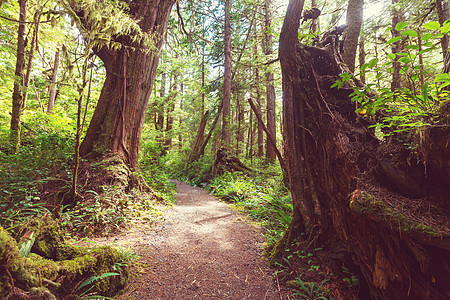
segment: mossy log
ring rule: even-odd
[[[42,230],[43,234],[38,234],[31,253],[26,257],[20,253],[16,240],[10,236],[6,230],[0,228],[0,299],[71,299],[77,297],[76,288],[80,283],[92,276],[99,275],[110,272],[116,272],[120,275],[108,277],[93,283],[94,287],[91,291],[106,296],[113,296],[126,286],[129,275],[128,270],[123,267],[113,269],[115,265],[123,264],[126,260],[123,254],[114,248],[108,247],[86,248],[69,244],[63,238],[55,223],[49,222]]]

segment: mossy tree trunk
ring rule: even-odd
[[[377,154],[386,152],[383,147],[387,146],[376,139],[372,131],[368,130],[368,121],[354,113],[354,107],[348,96],[354,90],[349,86],[339,89],[330,87],[344,70],[333,43],[324,49],[300,45],[298,38],[299,19],[303,8],[303,0],[290,0],[280,37],[279,53],[283,79],[283,134],[285,146],[285,156],[290,187],[293,200],[293,218],[287,232],[273,252],[273,259],[279,258],[284,248],[291,247],[292,242],[301,236],[306,237],[306,243],[313,244],[319,242],[332,249],[333,243],[341,244],[361,270],[369,287],[369,293],[373,299],[444,299],[450,292],[447,285],[450,261],[450,232],[446,229],[440,231],[412,218],[403,210],[399,210],[396,205],[389,204],[392,199],[403,199],[398,204],[414,201],[384,187],[374,179],[374,172],[378,167],[380,159]],[[428,201],[422,198],[414,203]]]
[[[139,21],[139,26],[143,32],[155,38],[154,43],[156,49],[148,53],[140,50],[132,50],[135,48],[139,49],[139,45],[132,42],[134,36],[122,36],[118,38],[122,44],[121,49],[116,50],[105,47],[94,49],[99,58],[105,63],[106,77],[96,108],[85,137],[80,148],[80,153],[82,157],[93,159],[112,154],[120,156],[129,168],[134,169],[138,168],[138,158],[140,137],[145,114],[156,73],[159,58],[159,54],[167,28],[167,23],[173,0],[136,0],[129,3],[129,15]],[[87,29],[89,25],[82,11],[76,12]]]

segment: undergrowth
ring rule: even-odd
[[[223,200],[231,202],[236,206],[256,220],[260,222],[263,227],[266,231],[267,244],[270,246],[279,240],[286,230],[291,220],[293,207],[291,197],[289,192],[283,184],[281,174],[271,174],[266,170],[276,167],[268,165],[265,172],[260,172],[260,175],[251,177],[240,172],[228,173],[212,179],[206,188],[213,194]]]

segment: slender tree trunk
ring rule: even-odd
[[[27,103],[28,91],[29,84],[30,82],[31,72],[33,61],[35,49],[38,45],[38,40],[39,24],[41,16],[41,11],[36,11],[33,19],[35,23],[34,25],[33,34],[28,57],[28,61],[26,74],[24,80],[24,86],[23,101],[22,109],[23,111],[26,107]]]
[[[183,118],[183,101],[184,85],[182,82],[180,85],[180,94],[181,92],[180,99],[180,108],[179,127],[179,131],[180,131],[178,139],[179,143],[179,147],[182,148],[183,144],[182,130]]]
[[[251,158],[249,159],[252,159],[253,153],[253,145],[254,141],[253,128],[253,113],[251,109],[250,108],[249,115],[249,125],[247,141],[248,141],[247,146],[247,156]]]
[[[237,155],[241,154],[242,152],[241,148],[244,141],[244,135],[245,129],[243,128],[244,126],[245,116],[244,109],[244,105],[245,104],[240,101],[240,96],[241,95],[237,94],[237,103],[236,101],[237,109],[237,118],[238,124],[236,152]]]
[[[260,123],[267,135],[267,137],[270,142],[275,150],[276,156],[278,159],[284,175],[287,175],[287,171],[285,163],[283,158],[276,146],[276,140],[269,131],[264,124],[260,114],[258,112],[256,107],[253,102],[251,98],[249,98],[248,101],[251,107],[251,108],[255,113],[255,115],[258,121],[258,123]]]
[[[160,149],[163,149],[163,153],[165,151],[164,148],[164,132],[163,134],[164,129],[165,109],[165,91],[166,77],[166,73],[163,69],[163,71],[161,74],[161,81],[159,93],[160,99],[158,102],[156,121],[155,127],[157,131],[157,141]]]
[[[320,18],[315,18],[317,19],[313,19],[312,22],[311,29],[313,33],[316,33],[320,31]],[[311,3],[311,7],[314,8],[319,8],[318,5],[317,0],[312,0]]]
[[[256,102],[257,109],[259,114],[261,114],[261,102],[260,81],[259,68],[257,64],[254,68],[255,87],[256,99],[255,98]],[[261,157],[264,155],[264,134],[263,129],[260,123],[257,123],[257,152],[256,156]],[[254,49],[254,53],[255,61],[259,60],[258,59],[258,48],[256,43],[255,42]],[[255,29],[255,37],[257,36],[256,31]]]
[[[86,108],[83,121],[81,117],[82,113],[82,106],[84,90],[86,85],[86,77],[88,62],[87,58],[83,65],[82,72],[82,88],[78,99],[77,108],[77,123],[76,138],[74,160],[74,165],[73,172],[72,185],[70,193],[72,199],[75,199],[77,195],[78,172],[79,168],[80,156],[79,150],[80,146],[81,137],[86,116],[87,108],[91,90],[92,76],[92,66],[91,71],[89,82],[89,86],[88,93],[86,99]]]
[[[189,159],[187,165],[189,165],[200,157],[200,150],[203,143],[204,138],[204,134],[206,127],[209,113],[208,111],[203,114],[203,115],[200,121],[200,124],[198,128],[196,136]]]
[[[60,50],[59,48],[55,54],[54,64],[53,68],[52,75],[51,83],[49,89],[49,98],[47,108],[47,113],[51,114],[53,112],[56,96],[57,83],[59,66],[60,58]]]
[[[362,22],[364,0],[349,0],[348,4],[347,13],[347,27],[344,33],[343,48],[342,58],[349,68],[351,72],[355,72],[355,62],[357,50],[358,43],[358,39],[360,34]]]
[[[174,0],[143,0],[129,2],[129,13],[136,19],[140,20],[139,25],[144,33],[148,34],[155,38],[154,45],[157,50],[149,52],[128,49],[123,47],[119,50],[115,50],[104,47],[95,50],[100,59],[104,62],[106,73],[106,79],[95,111],[84,139],[80,147],[80,156],[87,158],[94,158],[112,154],[121,156],[124,162],[133,169],[138,168],[139,145],[144,118],[152,88],[156,75],[156,70],[159,59],[159,54],[167,28],[169,14]],[[126,45],[135,46],[139,49],[139,45],[132,44],[131,39],[124,39],[120,40]],[[82,22],[88,23],[81,10],[78,14]],[[84,27],[90,27],[86,23]]]
[[[366,58],[365,46],[365,42],[364,35],[362,35],[359,42],[359,65],[361,73],[360,78],[361,82],[364,84],[366,83],[366,79],[365,74],[361,68],[365,62]]]
[[[397,54],[393,62],[393,69],[391,87],[391,92],[401,88],[400,66],[400,62],[398,61],[400,57],[397,53],[401,52],[402,47],[401,44],[401,39],[393,44],[392,49],[392,53]],[[400,13],[398,9],[395,5],[397,4],[399,0],[392,0],[392,4],[394,5],[392,12],[392,37],[400,37],[400,31],[395,30],[395,26],[400,22]]]
[[[202,72],[201,74],[202,86],[201,103],[200,108],[200,112],[202,115],[205,109],[205,82],[206,84],[205,77],[205,58],[204,49],[203,47],[202,58]]]
[[[166,151],[170,149],[172,145],[172,132],[174,120],[173,114],[175,107],[175,100],[177,96],[177,75],[174,74],[173,81],[174,82],[170,84],[171,87],[169,93],[169,98],[166,115],[166,119],[165,138],[165,149]]]
[[[12,98],[12,109],[10,129],[11,129],[10,136],[10,141],[14,154],[19,149],[20,143],[20,134],[21,129],[20,118],[22,112],[23,102],[23,95],[22,91],[23,87],[24,79],[25,55],[26,40],[25,29],[28,0],[19,0],[20,12],[19,18],[17,52],[17,57],[15,71],[14,88]]]
[[[266,70],[265,76],[266,78],[266,83],[267,119],[267,128],[270,135],[276,139],[276,107],[275,98],[274,79],[274,75],[270,65]],[[273,52],[273,46],[271,30],[272,16],[271,9],[271,0],[265,0],[264,12],[265,14],[265,28],[264,32],[265,38],[265,46],[264,53],[269,60]],[[272,145],[268,137],[266,140],[266,158],[272,161],[276,159],[276,150]]]
[[[230,0],[225,0],[225,19],[224,28],[225,26],[224,35],[224,80],[223,95],[222,128],[222,140],[223,144],[226,148],[230,148],[230,132],[231,104],[231,33],[230,4]]]
[[[449,36],[450,35],[446,34],[441,38],[441,46],[443,57],[444,66],[443,69],[443,73],[448,73],[450,70],[450,52],[448,52],[449,42]],[[436,6],[438,17],[439,23],[442,25],[449,17],[448,6],[448,2],[442,3],[442,0],[436,0]],[[447,9],[444,8],[447,7]]]
[[[422,33],[420,28],[418,28],[417,31],[418,35],[417,40],[419,48],[418,50],[419,52],[419,64],[421,71],[419,77],[420,82],[420,86],[419,88],[420,90],[422,86],[424,86],[425,81],[424,74],[423,55],[423,53],[421,52],[423,49]]]

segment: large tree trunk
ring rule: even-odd
[[[325,49],[299,45],[298,28],[304,0],[290,0],[280,37],[279,49],[283,80],[283,113],[285,156],[293,204],[293,218],[288,230],[273,253],[272,259],[278,258],[283,247],[293,247],[292,242],[304,235],[306,245],[320,241],[331,247],[337,243],[341,244],[361,270],[368,284],[369,292],[373,299],[446,299],[450,293],[448,282],[450,259],[450,243],[449,216],[440,207],[439,203],[446,200],[450,188],[445,187],[437,194],[434,187],[424,191],[413,191],[408,189],[432,184],[433,179],[425,180],[410,176],[405,170],[414,169],[407,164],[408,152],[404,155],[391,151],[402,147],[377,140],[372,131],[368,130],[369,121],[354,113],[354,108],[348,96],[353,90],[350,85],[339,90],[331,86],[343,71],[333,43]],[[436,169],[447,176],[446,159],[435,160]],[[444,147],[441,137],[438,149]],[[425,152],[434,157],[434,150]],[[382,180],[390,185],[384,186]]]
[[[270,135],[276,139],[276,110],[274,82],[274,74],[271,66],[268,66],[265,75],[266,79],[266,83],[267,115],[267,128]],[[271,28],[272,19],[271,6],[271,0],[265,0],[264,11],[265,18],[264,31],[265,41],[265,45],[264,53],[269,61],[273,51],[273,46]],[[272,161],[274,161],[276,157],[276,151],[272,145],[269,138],[266,138],[266,158]]]
[[[347,65],[352,73],[355,71],[355,62],[358,44],[359,35],[360,35],[363,14],[363,10],[364,0],[349,0],[348,4],[347,13],[347,24],[348,26],[345,30],[343,44],[343,51],[342,56],[344,61]]]
[[[23,75],[25,64],[25,49],[26,45],[25,24],[26,20],[27,8],[28,0],[19,0],[20,11],[18,31],[17,56],[16,63],[14,85],[12,100],[12,108],[10,128],[11,129],[10,136],[10,141],[12,149],[12,152],[16,152],[18,150],[20,143],[20,133],[21,129],[20,122],[20,116],[22,112],[23,102],[23,93],[22,95],[24,73]]]
[[[81,156],[87,158],[94,158],[103,156],[110,153],[120,156],[128,166],[134,169],[138,167],[139,144],[143,122],[153,84],[155,79],[159,56],[158,50],[161,48],[167,27],[167,23],[173,0],[138,0],[130,2],[129,15],[138,20],[142,31],[156,38],[155,43],[156,50],[148,52],[127,49],[132,46],[139,46],[132,43],[131,38],[123,37],[117,37],[123,45],[120,50],[115,50],[104,47],[94,50],[104,63],[106,70],[106,79],[96,108],[85,138],[81,144],[80,151]],[[83,18],[83,12],[78,12],[82,22],[89,22]],[[84,25],[89,29],[89,23]]]

